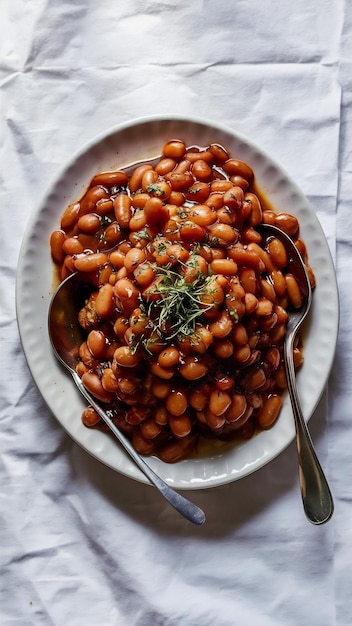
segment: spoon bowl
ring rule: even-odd
[[[300,308],[290,309],[284,345],[284,361],[287,383],[295,424],[296,439],[299,467],[299,479],[304,510],[309,521],[317,525],[325,523],[331,518],[334,508],[333,500],[327,480],[315,452],[312,441],[301,407],[297,390],[293,354],[294,342],[298,332],[309,312],[312,300],[312,290],[304,262],[292,240],[285,232],[274,226],[267,224],[262,224],[256,228],[262,236],[264,245],[274,238],[279,239],[285,247],[288,258],[287,270],[293,274],[297,281],[302,295],[302,300]]]
[[[175,491],[156,474],[136,451],[129,440],[125,436],[116,426],[110,417],[109,412],[104,410],[97,400],[87,391],[76,371],[76,366],[79,361],[79,347],[84,339],[83,332],[78,321],[78,314],[92,291],[92,287],[84,283],[76,274],[72,274],[62,282],[56,291],[51,301],[48,316],[48,327],[50,339],[54,353],[63,366],[69,371],[77,387],[88,402],[97,412],[141,471],[158,490],[167,501],[182,515],[191,522],[198,525],[203,524],[205,520],[205,514],[201,509]]]

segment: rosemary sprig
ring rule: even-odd
[[[157,284],[156,291],[158,299],[152,301],[145,307],[145,311],[150,320],[149,327],[161,337],[168,340],[192,336],[195,332],[197,323],[205,312],[214,307],[215,303],[204,305],[201,299],[203,295],[210,294],[214,291],[214,283],[217,277],[213,275],[205,276],[199,272],[196,278],[191,282],[186,282],[183,276],[168,267],[158,267],[157,277],[163,277]],[[142,336],[143,345],[147,348],[148,340]]]

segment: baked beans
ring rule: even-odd
[[[108,407],[114,422],[131,440],[138,453],[155,455],[169,463],[193,454],[201,436],[227,440],[249,438],[261,429],[270,428],[278,418],[286,384],[283,363],[283,348],[289,307],[300,307],[302,297],[298,283],[288,266],[287,252],[280,240],[272,238],[265,246],[256,228],[262,222],[274,224],[290,235],[307,262],[307,252],[299,234],[299,223],[293,215],[277,212],[262,203],[251,166],[233,157],[225,147],[215,144],[204,147],[188,146],[178,138],[165,143],[160,157],[116,171],[96,173],[81,199],[69,205],[62,214],[59,228],[50,235],[51,256],[59,269],[61,281],[74,271],[92,285],[92,292],[79,314],[79,321],[87,336],[79,350],[80,358],[77,370],[89,392]],[[89,428],[107,428],[91,406],[82,415],[82,422]],[[303,363],[302,345],[298,338],[294,347],[296,368]],[[313,287],[315,282],[313,271],[307,266]]]

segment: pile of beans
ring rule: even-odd
[[[200,436],[220,439],[251,438],[258,430],[270,428],[279,417],[286,381],[283,363],[283,347],[289,307],[300,307],[301,295],[297,281],[289,270],[286,251],[279,239],[273,238],[264,245],[256,227],[262,223],[274,224],[291,236],[303,258],[313,287],[314,275],[308,263],[304,242],[299,237],[299,223],[292,214],[275,212],[261,201],[254,183],[254,173],[249,165],[232,157],[223,146],[214,143],[206,147],[187,147],[182,140],[171,140],[163,146],[161,157],[120,170],[96,174],[80,200],[69,205],[62,215],[60,228],[52,233],[50,241],[52,257],[59,269],[61,281],[74,271],[92,284],[92,293],[80,312],[79,320],[86,333],[86,341],[82,342],[77,370],[88,390],[107,407],[113,420],[130,439],[141,454],[156,455],[168,463],[194,454]],[[81,417],[87,427],[106,428],[92,407],[87,407]],[[302,348],[298,340],[294,350],[295,367],[303,362]]]

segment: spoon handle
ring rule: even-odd
[[[286,340],[284,348],[285,352],[285,365],[288,389],[289,393],[294,417],[296,433],[296,438],[299,466],[299,478],[304,510],[307,517],[312,523],[317,525],[325,523],[331,518],[334,508],[333,500],[328,483],[314,450],[312,440],[302,413],[297,391],[293,358],[293,348],[294,334]]]
[[[203,524],[205,520],[205,514],[200,508],[176,492],[159,477],[136,451],[130,442],[116,426],[100,406],[85,388],[80,378],[76,372],[71,371],[73,378],[77,386],[90,405],[94,408],[110,429],[141,471],[158,490],[165,499],[182,515],[188,520],[193,523],[199,525]]]

